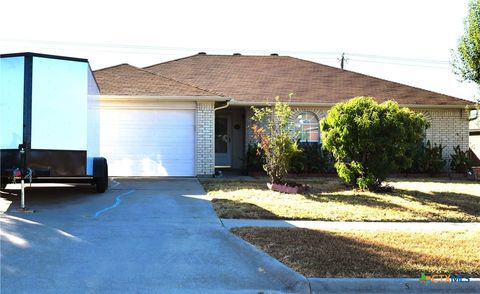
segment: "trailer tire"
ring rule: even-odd
[[[93,179],[95,186],[96,191],[99,193],[103,193],[107,190],[108,186],[108,166],[107,161],[105,158],[101,157],[99,158],[94,158],[93,165]]]

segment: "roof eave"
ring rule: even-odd
[[[215,102],[220,101],[229,101],[233,98],[218,96],[176,96],[172,95],[168,96],[157,96],[135,95],[100,95],[100,101],[106,101],[104,102],[115,101],[123,101],[127,102],[136,101],[140,102],[141,101],[211,101]]]
[[[433,104],[398,104],[402,107],[415,108],[443,109],[464,109],[468,106],[473,106],[474,104],[473,101],[471,105],[467,103],[462,105],[450,104],[435,105]],[[292,106],[299,107],[301,106],[306,107],[332,107],[337,103],[332,103],[310,102],[289,102],[288,104]],[[272,105],[273,102],[256,102],[238,101],[234,101],[229,104],[235,106],[263,106]]]
[[[403,107],[414,108],[420,108],[439,109],[465,109],[465,108],[470,106],[474,106],[474,103],[470,104],[467,103],[463,104],[442,104],[438,105],[426,104],[398,104]]]

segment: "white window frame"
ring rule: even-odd
[[[310,111],[303,111],[298,114],[295,119],[295,126],[299,133],[299,142],[304,143],[319,143],[321,142],[320,131],[319,121],[318,116],[314,113]],[[318,133],[318,140],[312,140],[304,139],[306,134],[310,134],[305,131],[309,131],[311,132],[315,130],[316,129]],[[306,125],[312,126],[312,128],[308,130],[306,130],[302,127]],[[304,119],[308,119],[308,121],[306,124],[304,120],[302,120],[302,116],[306,116]],[[314,119],[315,121],[313,122],[309,122]],[[310,116],[311,118],[308,117]]]

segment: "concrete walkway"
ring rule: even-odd
[[[224,226],[229,229],[236,227],[276,227],[299,228],[315,229],[336,230],[390,230],[413,231],[422,231],[424,232],[442,230],[451,231],[480,231],[480,223],[458,223],[436,222],[343,222],[321,221],[282,220],[268,220],[246,219],[221,219]]]

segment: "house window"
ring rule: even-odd
[[[432,122],[432,118],[430,113],[428,111],[424,111],[422,114],[426,119],[429,125],[431,126]],[[426,145],[427,141],[427,132],[429,127],[427,126],[425,126],[423,130],[423,137],[422,144],[425,145]]]
[[[300,142],[320,142],[319,120],[315,114],[311,112],[303,112],[296,117],[295,124],[296,127],[299,132],[299,136]]]

